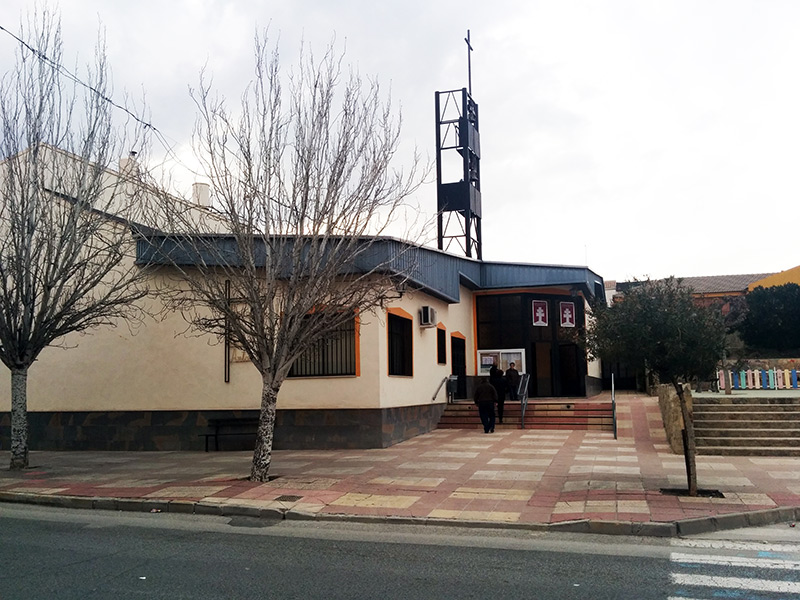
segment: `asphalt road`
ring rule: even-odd
[[[34,599],[236,599],[241,598],[456,599],[638,599],[697,598],[800,599],[800,548],[789,541],[674,540],[559,534],[504,530],[251,520],[162,514],[113,513],[0,504],[0,596],[1,600]]]

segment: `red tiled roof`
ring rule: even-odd
[[[739,293],[746,292],[749,285],[766,277],[774,273],[762,273],[760,274],[726,275],[712,276],[689,277],[679,278],[682,285],[691,289],[698,294]]]

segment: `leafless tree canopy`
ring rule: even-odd
[[[46,346],[62,343],[64,335],[113,322],[132,315],[135,303],[146,291],[136,284],[144,273],[133,265],[133,241],[126,220],[131,199],[128,182],[107,170],[118,155],[124,141],[117,136],[107,98],[111,93],[103,45],[98,45],[94,65],[87,68],[83,85],[64,75],[59,21],[54,14],[44,10],[33,15],[19,34],[30,46],[19,48],[15,70],[4,74],[0,88],[0,256],[0,360],[12,371],[12,469],[27,465],[27,408],[25,383],[28,369]]]
[[[265,479],[268,473],[277,393],[293,363],[317,341],[331,334],[356,315],[363,316],[396,293],[393,283],[408,276],[411,252],[409,244],[379,239],[421,181],[414,156],[407,172],[393,168],[400,137],[400,121],[375,81],[366,81],[344,66],[342,56],[331,43],[320,60],[304,49],[297,65],[286,77],[281,73],[278,53],[257,37],[255,77],[243,95],[241,105],[234,110],[214,94],[205,74],[192,94],[200,113],[194,142],[211,189],[212,211],[173,210],[159,227],[169,238],[153,236],[156,262],[168,263],[183,283],[169,286],[169,307],[182,309],[197,329],[228,337],[247,354],[262,376],[262,421],[254,460],[253,479]]]

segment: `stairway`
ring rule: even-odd
[[[525,429],[613,431],[613,414],[611,402],[595,400],[560,398],[529,400],[525,416]],[[481,424],[477,406],[469,402],[458,402],[447,405],[438,425],[439,429],[481,429]],[[520,429],[522,423],[521,406],[519,402],[506,401],[504,407],[504,423],[496,425],[496,429]]]
[[[783,397],[770,397],[766,395],[748,397],[722,396],[710,398],[700,397],[693,398],[695,435],[698,454],[740,456],[800,456],[800,393],[797,398]]]

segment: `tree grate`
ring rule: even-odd
[[[718,498],[725,498],[724,494],[718,490],[697,489],[697,497]],[[659,491],[664,495],[685,496],[689,496],[687,488],[663,488]]]

